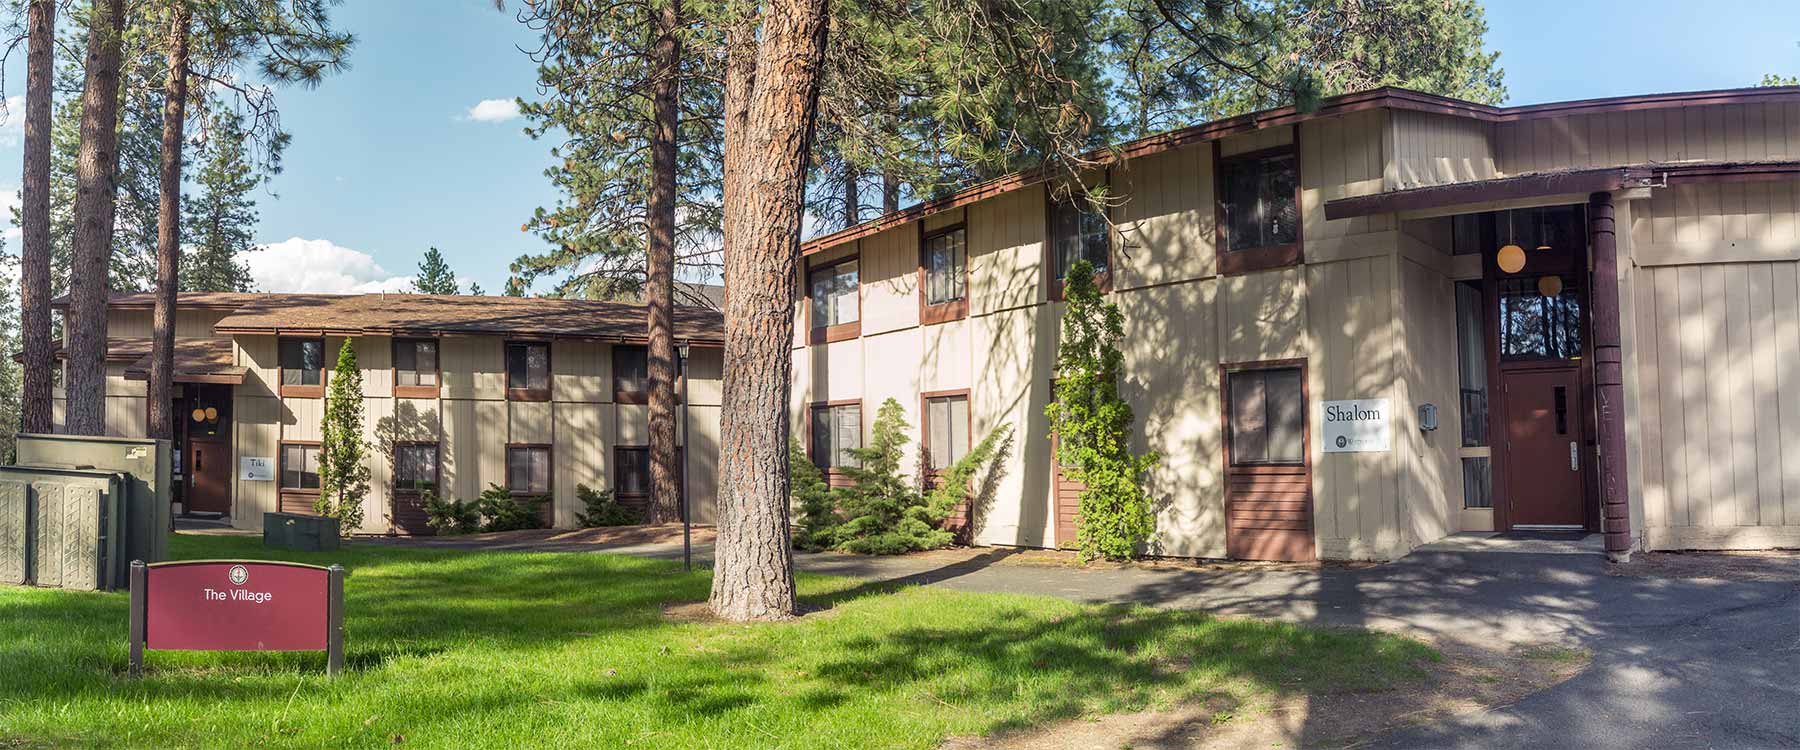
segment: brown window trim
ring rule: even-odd
[[[858,269],[858,321],[827,326],[816,326],[812,319],[812,314],[811,279],[815,273],[847,263],[860,261],[861,249],[858,243],[857,251],[848,256],[807,268],[804,289],[804,304],[806,323],[809,334],[809,345],[820,345],[858,338],[861,334],[861,318],[862,312],[860,262]]]
[[[919,299],[919,316],[921,325],[935,325],[967,318],[970,287],[969,262],[966,221],[953,224],[928,232],[924,231],[924,221],[919,221],[917,282]],[[964,232],[963,295],[960,299],[933,304],[927,301],[926,274],[926,243],[935,238],[958,231]]]
[[[647,404],[649,400],[649,390],[633,391],[621,389],[617,373],[617,362],[616,353],[622,347],[632,347],[644,349],[648,358],[647,345],[614,344],[609,355],[612,359],[612,386],[613,402],[617,404]],[[687,385],[687,374],[677,351],[674,356],[677,370],[677,376],[674,383],[675,395],[675,404],[683,403]]]
[[[442,365],[442,344],[436,338],[424,337],[397,337],[392,340],[390,378],[393,384],[392,395],[396,398],[437,398],[440,394],[443,380]],[[397,351],[404,344],[414,344],[419,342],[428,342],[436,344],[438,354],[435,384],[428,386],[413,385],[403,386],[398,384]]]
[[[1052,190],[1047,184],[1044,190],[1045,201],[1045,229],[1042,259],[1046,282],[1048,300],[1061,302],[1065,297],[1066,280],[1054,277],[1056,272],[1054,254],[1053,212],[1058,201],[1054,199]],[[1102,293],[1110,293],[1113,289],[1113,279],[1117,256],[1117,242],[1111,229],[1109,216],[1109,229],[1107,233],[1107,271],[1095,275],[1095,281]],[[1105,173],[1106,184],[1110,185],[1113,179],[1110,167]]]
[[[627,500],[648,503],[651,492],[635,493],[623,493],[618,489],[623,472],[615,471],[612,477],[612,486],[615,501],[623,501]],[[613,450],[614,468],[622,466],[621,454],[626,451],[645,451],[647,455],[649,451],[649,445],[616,445]],[[676,446],[677,467],[682,465],[685,446]],[[678,485],[685,493],[685,482],[678,467],[676,479]]]
[[[973,414],[971,390],[966,388],[923,392],[919,395],[920,410],[919,414],[920,430],[920,445],[927,454],[931,452],[929,413],[929,402],[934,399],[955,397],[960,396],[970,401],[970,407],[965,415],[970,439],[974,440],[972,425]],[[927,469],[927,473],[935,477],[938,471]],[[971,442],[970,449],[975,446]]]
[[[555,487],[554,448],[552,444],[546,443],[507,443],[505,447],[505,481],[509,494],[515,497],[554,497]],[[513,474],[510,452],[514,449],[544,449],[547,453],[547,460],[549,464],[549,470],[546,479],[546,488],[543,492],[517,491],[511,489],[513,485]]]
[[[1304,229],[1305,219],[1303,197],[1304,191],[1303,176],[1300,170],[1300,128],[1296,124],[1292,130],[1292,141],[1288,144],[1237,154],[1227,157],[1222,155],[1222,141],[1213,140],[1213,161],[1215,224],[1214,246],[1218,274],[1223,275],[1236,275],[1304,264]],[[1238,250],[1229,250],[1223,203],[1223,166],[1234,161],[1258,159],[1286,153],[1293,153],[1296,175],[1294,200],[1300,220],[1296,227],[1296,237],[1293,243]]]
[[[821,465],[818,458],[815,454],[812,436],[813,415],[818,409],[826,409],[831,407],[855,405],[859,407],[859,437],[861,432],[863,414],[862,409],[864,405],[862,399],[840,399],[813,402],[808,405],[806,424],[806,436],[805,449],[809,458],[827,479],[836,476],[842,476],[842,472],[835,468]]]
[[[322,493],[320,489],[294,488],[283,487],[281,483],[285,474],[285,448],[289,446],[298,446],[322,448],[322,442],[313,440],[282,440],[277,442],[277,473],[276,488],[278,494],[317,496]]]
[[[1221,452],[1227,474],[1291,473],[1296,468],[1310,469],[1312,463],[1311,448],[1311,399],[1307,358],[1295,358],[1234,363],[1220,366],[1221,424]],[[1234,465],[1230,454],[1231,430],[1229,376],[1235,372],[1284,369],[1300,369],[1302,409],[1302,459],[1298,462]]]
[[[324,336],[277,336],[277,357],[276,380],[280,397],[323,398],[330,368],[324,366],[325,340]],[[290,385],[285,383],[284,372],[286,368],[281,366],[281,345],[284,340],[301,341],[319,341],[321,356],[320,385]]]
[[[389,456],[390,467],[397,467],[397,456],[400,448],[415,446],[431,446],[437,455],[434,461],[434,470],[433,485],[442,488],[442,454],[441,443],[437,441],[396,441],[393,445],[393,449]],[[413,489],[401,489],[398,484],[397,471],[393,471],[394,482],[393,489],[394,494],[411,497],[416,497],[423,494]]]
[[[506,393],[508,401],[535,402],[549,402],[552,397],[554,358],[553,348],[549,340],[534,339],[503,340],[503,364],[506,374]],[[542,389],[514,388],[511,381],[510,352],[513,346],[527,346],[530,345],[542,345],[546,351],[546,387]]]

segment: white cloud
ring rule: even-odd
[[[487,99],[479,102],[467,110],[466,118],[479,122],[502,122],[514,119],[521,115],[516,99]]]
[[[294,237],[284,241],[260,246],[245,254],[244,258],[258,291],[270,292],[361,293],[410,290],[414,277],[389,274],[367,253],[337,245],[327,240]]]
[[[20,95],[6,97],[4,101],[4,114],[0,116],[0,146],[9,148],[21,145],[26,114],[25,97]]]
[[[22,236],[22,229],[12,224],[13,212],[21,203],[21,199],[18,186],[0,186],[0,235],[12,249],[14,253],[18,252],[16,244]]]

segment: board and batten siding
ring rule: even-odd
[[[1492,179],[1498,176],[1498,166],[1492,143],[1492,124],[1462,117],[1408,110],[1393,110],[1391,114],[1392,157],[1388,161],[1384,183],[1387,191]]]
[[[1709,105],[1536,118],[1495,124],[1494,149],[1501,173],[1516,174],[1574,168],[1693,161],[1750,161],[1791,158],[1800,154],[1800,102]]]

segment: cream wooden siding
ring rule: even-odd
[[[612,400],[611,364],[611,347],[597,342],[575,341],[558,341],[551,362],[552,398],[559,402],[592,403]]]
[[[862,292],[860,310],[862,334],[866,336],[918,326],[919,321],[919,296],[918,281],[919,259],[919,227],[915,224],[907,224],[861,240],[859,270]]]
[[[1308,121],[1301,125],[1300,150],[1303,235],[1308,261],[1315,258],[1315,246],[1321,246],[1321,255],[1337,253],[1332,245],[1356,242],[1357,235],[1391,231],[1397,228],[1391,215],[1383,214],[1327,221],[1324,215],[1324,203],[1334,199],[1374,194],[1383,191],[1387,160],[1383,145],[1387,138],[1388,110],[1370,110],[1342,116]],[[1382,239],[1381,244],[1391,247],[1390,240]]]
[[[1368,258],[1307,266],[1308,328],[1314,345],[1308,377],[1309,416],[1312,453],[1315,531],[1320,557],[1331,559],[1387,559],[1408,551],[1401,523],[1403,517],[1398,489],[1397,453],[1324,453],[1317,436],[1322,435],[1322,403],[1326,400],[1388,398],[1396,409],[1410,409],[1397,390],[1394,358],[1398,334],[1394,298],[1395,272],[1392,258]],[[1397,433],[1403,424],[1396,421],[1394,427]]]
[[[1459,450],[1461,437],[1459,373],[1457,367],[1456,304],[1454,283],[1443,273],[1449,254],[1441,253],[1431,259],[1441,261],[1436,268],[1402,256],[1396,258],[1401,281],[1398,292],[1399,318],[1404,330],[1395,358],[1397,395],[1392,425],[1396,451],[1401,467],[1403,526],[1409,545],[1433,540],[1458,531],[1463,495]],[[1434,432],[1420,430],[1416,406],[1427,403],[1437,405],[1438,425]]]
[[[1113,262],[1116,268],[1115,289],[1124,289],[1203,278],[1215,273],[1215,213],[1213,209],[1214,176],[1210,147],[1199,147],[1174,150],[1131,161],[1112,171],[1114,189],[1131,198],[1114,210],[1114,219],[1119,228]]]
[[[1652,191],[1650,199],[1633,202],[1629,228],[1634,259],[1642,265],[1800,260],[1800,181],[1767,182],[1677,185]]]
[[[1386,190],[1394,190],[1492,179],[1498,176],[1497,160],[1491,143],[1493,125],[1468,118],[1406,110],[1395,110],[1391,112],[1392,152],[1385,181]]]
[[[443,371],[442,397],[449,399],[505,399],[505,383],[504,340],[497,337],[447,337],[440,340],[440,366]],[[553,352],[552,363],[556,359]]]
[[[1800,103],[1710,105],[1533,119],[1496,124],[1494,142],[1500,170],[1508,174],[1571,168],[1691,161],[1747,161],[1791,158],[1800,154]]]
[[[1122,390],[1138,419],[1134,448],[1158,451],[1163,456],[1149,476],[1149,491],[1158,508],[1157,531],[1149,546],[1156,554],[1199,557],[1225,557],[1226,551],[1219,373],[1222,316],[1209,313],[1233,306],[1220,300],[1222,281],[1210,279],[1191,283],[1158,286],[1122,292],[1115,296],[1128,325],[1122,348],[1127,374]],[[1021,438],[1020,444],[1047,444],[1040,434]]]

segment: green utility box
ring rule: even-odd
[[[17,466],[106,471],[127,475],[127,484],[121,504],[123,515],[119,520],[124,546],[117,581],[124,586],[125,565],[134,559],[148,563],[166,560],[168,540],[173,527],[172,510],[171,444],[168,440],[47,434],[22,434],[17,437]]]
[[[28,467],[0,467],[0,582],[80,590],[108,590],[125,585],[129,559],[124,550],[124,502],[129,493],[130,478],[119,472]]]
[[[340,547],[339,524],[338,519],[321,516],[276,512],[266,512],[264,516],[263,533],[264,546],[301,551],[335,551]]]

